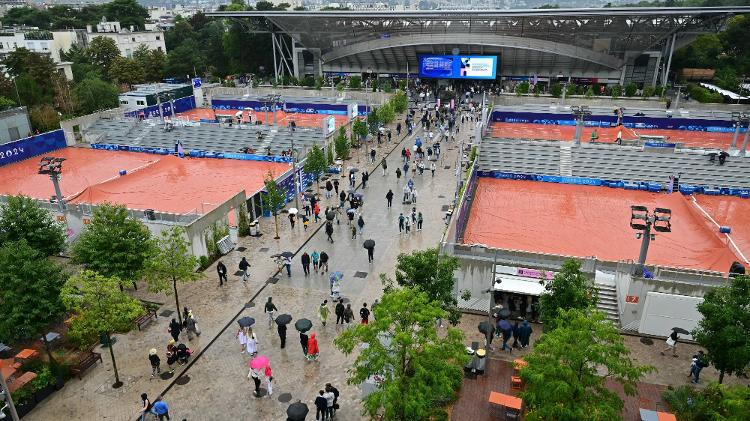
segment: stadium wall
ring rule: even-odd
[[[67,146],[63,130],[57,130],[48,132],[10,142],[0,145],[0,166],[20,161],[58,149],[63,148]]]

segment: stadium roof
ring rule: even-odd
[[[441,50],[459,45],[462,54],[468,54],[466,46],[477,45],[535,51],[582,60],[613,69],[621,67],[627,57],[651,50],[660,50],[674,33],[686,41],[698,34],[720,30],[728,18],[737,14],[750,13],[750,6],[668,8],[664,7],[483,10],[420,11],[264,11],[210,12],[207,16],[263,19],[271,23],[274,30],[291,35],[299,44],[309,49],[319,49],[324,62],[328,63],[354,56],[361,66],[385,61],[395,64],[406,59],[413,62],[426,44]]]

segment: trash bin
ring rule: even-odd
[[[249,235],[252,236],[258,236],[259,234],[259,225],[258,220],[255,220],[249,223]]]

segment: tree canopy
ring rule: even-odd
[[[10,242],[25,240],[30,247],[45,256],[57,255],[64,250],[66,237],[65,232],[65,226],[55,220],[50,212],[40,207],[35,200],[25,196],[20,195],[16,196],[8,196],[5,206],[0,207],[0,245]]]
[[[521,394],[528,412],[525,416],[526,420],[585,421],[605,421],[621,419],[622,399],[604,385],[608,378],[621,384],[628,395],[636,394],[636,382],[646,373],[651,371],[652,367],[636,365],[630,358],[630,354],[616,326],[606,319],[604,314],[593,309],[584,310],[573,308],[559,310],[557,328],[543,335],[534,345],[533,351],[524,357],[528,365],[519,373],[525,384],[525,389]]]
[[[305,172],[312,175],[318,183],[321,175],[327,170],[328,166],[324,152],[317,144],[313,144],[312,148],[308,153],[305,160],[304,169]]]
[[[3,18],[3,23],[9,26],[18,25],[35,26],[41,29],[55,29],[84,28],[88,25],[96,25],[104,15],[111,21],[119,21],[122,27],[126,28],[132,25],[140,29],[144,29],[145,21],[149,15],[147,9],[139,4],[136,0],[115,0],[104,4],[87,6],[80,9],[75,9],[65,5],[55,5],[47,8],[25,7],[8,9]]]
[[[119,92],[116,86],[99,78],[91,77],[83,80],[76,85],[73,91],[79,109],[82,113],[87,114],[106,109],[115,108],[120,104],[118,98]]]
[[[120,51],[115,42],[112,38],[101,36],[97,36],[92,39],[87,50],[92,64],[101,68],[104,75],[109,75],[110,67],[115,60],[120,56]]]
[[[539,305],[540,320],[549,328],[554,328],[558,310],[577,309],[586,309],[596,304],[596,292],[591,281],[582,273],[580,261],[573,259],[569,259],[563,264],[560,270],[546,286],[546,291],[540,296]]]
[[[334,340],[334,345],[347,355],[352,354],[356,348],[361,348],[350,371],[348,384],[360,384],[366,380],[374,378],[381,386],[363,400],[365,410],[371,417],[381,413],[386,420],[418,420],[427,419],[435,408],[446,404],[452,400],[462,381],[462,367],[468,359],[464,346],[462,331],[450,327],[444,337],[439,337],[436,328],[435,319],[448,316],[439,302],[431,301],[427,294],[415,288],[392,289],[384,294],[379,304],[373,309],[374,319],[367,325],[360,325],[347,329]]]
[[[60,298],[60,292],[65,281],[65,275],[61,267],[36,250],[23,238],[18,241],[6,241],[0,248],[0,295],[0,306],[2,313],[0,320],[0,337],[10,340],[38,339],[49,325],[59,320],[65,309]]]
[[[750,276],[739,276],[731,279],[731,285],[711,289],[705,294],[703,303],[698,304],[698,310],[704,317],[699,321],[698,326],[692,333],[695,340],[708,351],[708,359],[720,373],[719,383],[723,382],[724,375],[742,372],[750,363]]]
[[[461,317],[461,313],[457,307],[457,300],[454,294],[454,272],[460,266],[457,257],[439,254],[439,248],[430,248],[425,250],[414,251],[410,253],[402,253],[398,255],[396,266],[396,281],[400,286],[416,288],[426,293],[431,301],[439,302],[441,306],[447,313],[451,324],[456,325]]]
[[[130,217],[125,207],[120,205],[103,204],[96,208],[90,223],[83,231],[73,245],[72,250],[72,256],[75,261],[82,264],[88,269],[95,271],[108,278],[115,277],[122,281],[129,281],[134,283],[142,273],[146,259],[150,256],[153,250],[153,245],[148,228],[140,222]]]

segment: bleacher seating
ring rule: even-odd
[[[560,169],[560,154],[558,142],[540,141],[512,140],[487,138],[482,141],[479,157],[479,170],[493,171],[501,171],[515,173],[546,175],[559,175]]]

